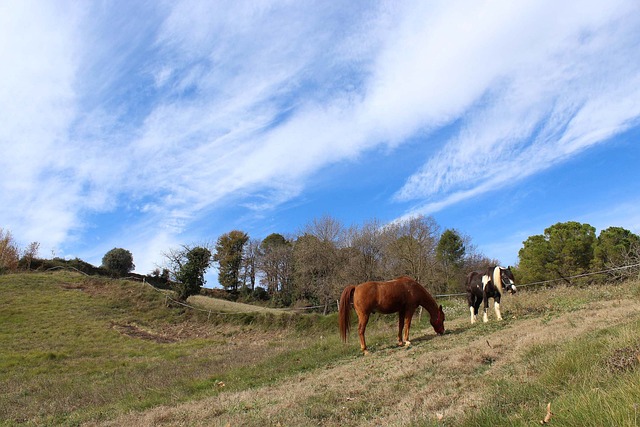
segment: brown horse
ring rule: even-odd
[[[342,339],[345,343],[350,329],[351,300],[358,316],[358,330],[361,348],[364,354],[368,354],[365,339],[365,332],[370,313],[377,312],[386,314],[399,312],[398,346],[410,345],[408,338],[412,317],[416,309],[420,305],[428,311],[431,317],[430,321],[436,333],[440,335],[444,333],[444,325],[445,315],[442,309],[422,285],[408,277],[401,277],[396,279],[384,282],[368,282],[357,285],[349,285],[343,290],[339,305],[339,328]],[[404,327],[404,340],[402,335]]]

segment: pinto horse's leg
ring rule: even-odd
[[[474,295],[470,292],[467,292],[467,299],[470,312],[470,316],[471,324],[475,324],[477,312],[478,310],[476,306],[476,299]],[[474,312],[475,309],[475,314]]]
[[[487,314],[489,302],[486,293],[483,296],[483,321],[484,323],[488,322],[488,314]]]
[[[368,321],[369,317],[369,313],[364,313],[358,312],[358,330],[361,348],[362,351],[365,355],[369,353],[366,346],[365,335],[366,328]]]
[[[403,344],[403,330],[405,323],[405,313],[402,311],[399,312],[398,331],[398,346],[402,346]]]
[[[494,299],[494,310],[496,314],[497,319],[499,320],[503,320],[501,315],[500,308],[500,302],[501,298],[499,293]]]
[[[481,303],[482,303],[482,298],[477,295],[473,295],[470,310],[471,318],[471,322],[472,324],[476,322],[477,321],[477,317]]]

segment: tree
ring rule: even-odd
[[[17,270],[19,258],[19,250],[10,231],[5,231],[0,227],[0,274]]]
[[[550,279],[552,276],[549,271],[547,266],[551,263],[552,259],[551,249],[548,242],[543,235],[533,235],[523,242],[523,247],[519,251],[519,259],[518,270],[521,280],[526,283],[538,282]]]
[[[30,271],[33,260],[37,258],[40,245],[40,242],[31,242],[24,251],[21,259],[20,260],[20,268]]]
[[[640,240],[632,241],[628,249],[621,258],[617,266],[627,266],[625,268],[609,271],[608,274],[611,278],[618,280],[624,280],[634,278],[640,278]]]
[[[313,235],[305,234],[296,239],[293,253],[295,270],[295,279],[297,294],[297,298],[318,303],[324,304],[326,313],[329,304],[333,299],[337,292],[338,276],[337,271],[340,265],[337,248],[334,243],[328,240],[322,240]]]
[[[210,265],[212,258],[210,250],[204,247],[194,247],[181,254],[182,258],[179,263],[180,267],[176,273],[175,277],[177,281],[176,289],[179,299],[186,300],[189,296],[198,294],[206,281],[204,277],[207,269]]]
[[[461,267],[466,250],[465,246],[462,239],[456,230],[447,229],[442,234],[436,248],[436,256],[439,262],[446,266],[450,266]]]
[[[544,230],[544,235],[537,235],[529,237],[524,243],[523,247],[519,252],[519,264],[518,269],[521,279],[526,282],[531,281],[540,281],[561,278],[568,283],[572,283],[570,277],[589,271],[594,255],[594,249],[596,240],[594,227],[573,221],[558,223]]]
[[[437,241],[441,230],[432,216],[416,216],[385,227],[385,236],[388,241],[385,254],[387,275],[391,277],[397,277],[403,275],[407,275],[425,286],[430,285],[432,289],[437,287],[437,265],[435,253]]]
[[[258,265],[259,250],[261,241],[257,239],[250,239],[244,247],[243,260],[241,270],[241,274],[242,288],[249,289],[253,292],[255,288]]]
[[[610,227],[600,232],[594,251],[594,268],[601,270],[607,268],[613,268],[625,265],[628,254],[631,248],[640,244],[640,237],[632,232],[621,227]]]
[[[120,248],[114,248],[106,253],[102,259],[102,267],[118,277],[122,277],[134,270],[135,266],[133,262],[133,257],[130,251]]]
[[[306,225],[304,234],[312,235],[322,241],[329,241],[338,244],[344,230],[342,224],[336,219],[327,214],[318,219],[314,219]]]
[[[354,226],[349,229],[347,233],[347,238],[348,246],[352,249],[349,253],[350,256],[348,261],[350,280],[358,283],[367,281],[383,279],[384,273],[382,269],[385,242],[383,237],[384,233],[382,225],[379,221],[375,219],[366,223],[360,228]]]
[[[571,283],[568,277],[588,272],[594,255],[594,250],[596,239],[595,232],[595,228],[588,224],[583,224],[574,221],[570,221],[565,223],[558,223],[546,229],[545,230],[545,237],[549,243],[552,257],[552,261],[548,264],[548,268],[556,273],[560,277]]]
[[[299,297],[304,299],[304,295],[314,298],[325,305],[325,313],[328,309],[328,304],[334,297],[341,281],[339,273],[343,266],[343,258],[341,258],[341,250],[344,246],[345,234],[344,228],[338,220],[328,215],[324,215],[319,219],[315,219],[306,225],[304,232],[295,242],[294,251],[296,285]]]
[[[230,232],[222,235],[218,239],[215,247],[216,251],[213,257],[214,262],[218,263],[219,269],[219,283],[227,290],[237,291],[240,284],[240,271],[243,260],[243,249],[250,237],[242,231],[234,230]]]
[[[460,279],[462,266],[464,261],[464,257],[466,253],[466,248],[463,240],[458,232],[452,229],[447,229],[442,234],[436,248],[436,257],[441,267],[444,278],[448,288],[455,288]]]
[[[287,304],[291,302],[292,294],[291,284],[292,270],[292,245],[283,235],[276,233],[272,233],[262,241],[259,248],[258,265],[261,272],[263,273],[261,282],[266,288],[269,295],[273,297],[277,296],[280,302]]]

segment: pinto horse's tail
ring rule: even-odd
[[[351,324],[350,320],[351,316],[351,302],[355,289],[355,285],[348,285],[343,291],[340,299],[339,308],[339,312],[338,316],[339,320],[339,328],[341,337],[344,343],[346,342],[348,333],[349,333]]]

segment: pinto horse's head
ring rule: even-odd
[[[502,286],[504,290],[508,291],[512,294],[515,294],[517,291],[515,284],[515,279],[512,272],[511,273],[510,267],[505,268],[500,266],[500,274]]]
[[[431,317],[431,323],[433,327],[435,332],[439,335],[440,335],[444,334],[445,330],[444,324],[445,316],[444,311],[443,313],[442,305],[440,305],[438,310],[438,314],[436,318]]]

